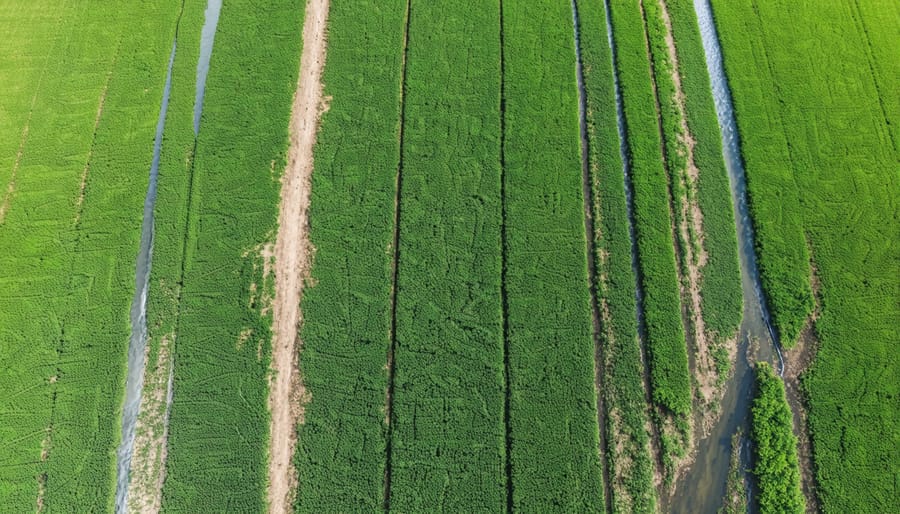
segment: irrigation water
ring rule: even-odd
[[[205,92],[205,84],[210,64],[215,35],[222,4],[222,0],[208,0],[207,7],[205,11],[205,18],[201,33],[201,43],[196,75],[196,87],[193,122],[195,135],[199,134],[199,130]]]
[[[157,190],[157,180],[162,140],[172,81],[172,72],[177,42],[173,42],[168,64],[167,73],[157,125],[147,194],[145,200],[140,245],[136,265],[136,288],[130,313],[131,333],[129,341],[125,399],[122,417],[122,437],[117,453],[117,478],[115,504],[115,512],[120,513],[126,512],[126,504],[129,481],[129,473],[135,437],[135,431],[143,384],[145,357],[145,348],[147,339],[146,306],[152,255],[153,225],[153,216]]]
[[[723,154],[730,182],[738,238],[743,300],[744,304],[737,359],[734,376],[730,379],[720,405],[722,415],[707,437],[699,441],[696,461],[677,486],[667,510],[671,512],[715,513],[720,506],[725,493],[732,434],[740,427],[744,427],[744,435],[749,433],[748,425],[754,379],[753,364],[759,361],[779,361],[779,371],[783,373],[784,363],[762,291],[755,253],[753,229],[748,210],[745,176],[732,100],[723,64],[722,54],[709,0],[693,0],[698,19],[723,145]],[[742,451],[742,468],[749,469],[749,452]]]
[[[117,452],[117,478],[115,508],[116,513],[127,513],[127,497],[130,478],[129,474],[145,369],[145,352],[147,341],[146,306],[152,258],[154,210],[157,192],[159,163],[172,80],[172,71],[177,44],[177,35],[169,57],[165,86],[157,126],[147,195],[145,199],[140,247],[136,267],[136,290],[131,309],[131,320],[132,332],[129,342],[125,400],[122,418],[122,439]],[[199,58],[197,63],[195,101],[193,112],[193,125],[195,137],[199,132],[207,74],[208,74],[215,34],[223,0],[208,0],[201,34]],[[174,365],[171,365],[167,384],[165,424],[167,428],[173,392]]]
[[[576,0],[571,0],[574,30],[574,44],[576,60],[576,80],[579,97],[579,121],[585,230],[586,236],[586,252],[588,276],[587,287],[590,295],[592,315],[592,336],[594,344],[594,376],[597,395],[596,409],[599,429],[599,438],[600,454],[603,455],[607,446],[607,434],[605,428],[605,415],[603,361],[603,351],[600,339],[601,329],[601,316],[596,287],[597,282],[596,251],[594,244],[595,224],[593,209],[594,200],[589,158],[589,141],[587,115],[587,97],[584,80],[584,70],[581,46],[580,19]],[[606,509],[610,510],[611,502],[609,468],[601,462]]]

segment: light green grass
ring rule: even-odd
[[[4,55],[3,75],[16,71],[22,55],[33,55],[21,61],[44,67],[39,71],[23,66],[23,78],[32,89],[11,78],[15,96],[9,96],[15,126],[0,129],[15,142],[4,141],[3,179],[9,179],[25,123],[29,125],[6,217],[0,228],[0,365],[4,370],[0,391],[0,503],[14,512],[36,509],[39,481],[44,482],[43,506],[46,511],[75,512],[111,510],[115,476],[115,451],[120,435],[120,415],[129,329],[128,315],[134,289],[135,262],[156,123],[177,10],[174,2],[158,1],[120,8],[92,9],[84,3],[39,2],[27,4],[52,15],[58,22],[35,18],[23,4],[3,6],[1,10],[17,51]],[[79,205],[82,176],[86,172],[84,199]],[[95,128],[100,100],[104,98],[102,114]],[[36,47],[29,40],[33,37],[40,39]],[[0,184],[4,195],[9,181]],[[42,460],[42,442],[47,451]]]

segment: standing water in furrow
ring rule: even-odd
[[[201,33],[201,42],[199,58],[197,66],[196,83],[196,89],[194,109],[194,132],[196,136],[199,133],[200,121],[203,105],[203,100],[205,92],[205,83],[209,68],[215,35],[222,4],[222,0],[208,0],[207,7],[205,13],[205,18]]]
[[[131,460],[135,436],[135,429],[140,403],[141,392],[143,385],[145,350],[147,339],[146,306],[152,256],[153,216],[157,190],[157,182],[162,140],[172,81],[172,70],[177,44],[175,40],[172,47],[168,63],[166,80],[157,125],[147,194],[145,199],[140,244],[136,265],[136,288],[130,315],[131,327],[131,335],[129,341],[125,399],[122,414],[122,437],[117,453],[117,477],[115,507],[116,513],[125,512]]]
[[[757,361],[779,360],[779,371],[783,374],[784,364],[763,295],[756,262],[753,230],[748,210],[745,172],[740,151],[740,145],[730,92],[724,70],[721,50],[709,0],[694,0],[723,144],[723,152],[731,189],[738,240],[744,310],[740,332],[739,350],[734,375],[729,381],[720,405],[723,415],[707,437],[699,442],[696,462],[677,487],[669,506],[670,512],[715,513],[722,504],[725,493],[730,460],[731,436],[742,426],[747,435],[754,375],[752,367]],[[746,470],[750,467],[749,452],[741,451],[741,467]]]
[[[620,145],[620,154],[623,164],[624,184],[627,210],[628,228],[631,245],[631,264],[636,283],[635,292],[637,321],[639,338],[644,332],[643,301],[643,291],[640,276],[634,214],[634,194],[630,174],[629,154],[624,113],[624,105],[621,92],[618,69],[614,65],[613,74],[618,132]],[[613,63],[617,63],[617,51],[614,39],[609,0],[604,1],[607,37]]]
[[[131,310],[132,333],[129,344],[128,369],[126,384],[126,398],[123,410],[122,438],[117,457],[117,483],[115,509],[117,513],[126,513],[130,478],[129,473],[135,438],[135,429],[139,412],[145,369],[145,353],[147,341],[146,305],[152,259],[153,215],[156,198],[161,147],[171,88],[173,66],[177,43],[177,35],[169,59],[166,80],[154,144],[154,150],[147,196],[145,202],[140,251],[138,257],[136,271],[137,288]],[[216,29],[223,0],[208,0],[201,36],[199,58],[197,64],[195,102],[193,113],[193,127],[195,136],[199,133],[206,79],[208,72]],[[167,427],[173,392],[174,366],[170,364],[167,383],[165,423]]]

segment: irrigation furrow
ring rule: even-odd
[[[129,341],[126,389],[122,418],[122,438],[117,453],[117,480],[115,502],[115,509],[117,513],[127,512],[126,504],[128,491],[130,467],[135,437],[135,432],[143,384],[145,352],[147,337],[146,310],[150,271],[152,260],[153,221],[161,147],[172,80],[172,71],[177,45],[177,28],[168,63],[166,78],[156,131],[147,195],[145,200],[140,244],[135,273],[136,288],[131,310],[131,336]]]
[[[649,23],[643,0],[637,0],[643,25],[645,46],[649,63],[649,78],[653,95],[663,168],[666,179],[667,206],[676,265],[675,270],[678,282],[681,322],[684,329],[685,340],[679,343],[696,347],[696,326],[692,326],[690,309],[684,300],[684,271],[688,265],[685,261],[686,251],[678,235],[676,210],[673,187],[675,170],[671,169],[669,151],[666,144],[666,134],[663,126],[662,107],[657,79],[659,73],[666,71],[658,69],[653,56]],[[693,426],[680,444],[684,454],[680,457],[673,457],[674,469],[665,471],[664,483],[674,479],[692,461]],[[671,416],[657,411],[658,429],[665,437],[667,426],[671,427],[674,422]],[[675,489],[669,489],[668,493],[660,496],[664,508],[668,497]],[[688,351],[689,365],[693,359]],[[665,458],[661,453],[660,458]]]
[[[390,510],[392,453],[393,445],[393,400],[394,382],[396,366],[394,357],[396,345],[397,311],[397,294],[399,258],[401,202],[404,144],[406,113],[406,93],[408,46],[411,0],[407,0],[404,24],[403,49],[401,62],[400,107],[400,116],[398,132],[399,146],[399,157],[395,183],[394,214],[394,230],[392,242],[392,256],[390,340],[387,357],[388,373],[388,385],[386,393],[385,411],[387,426],[383,507],[386,512]]]
[[[589,162],[589,143],[587,123],[587,101],[584,80],[584,73],[581,49],[580,22],[576,0],[571,0],[576,63],[576,77],[579,99],[579,126],[581,142],[582,183],[583,189],[585,236],[588,277],[588,286],[591,304],[594,351],[594,370],[596,393],[600,461],[602,469],[604,497],[606,510],[611,512],[612,506],[611,482],[608,461],[604,457],[607,451],[606,408],[604,398],[604,351],[601,342],[601,315],[597,289],[599,285],[597,267],[597,250],[595,246],[596,227],[593,212],[594,203],[591,172]]]
[[[726,479],[729,460],[729,447],[721,441],[730,441],[732,436],[741,426],[747,434],[753,379],[752,363],[776,358],[781,362],[780,370],[783,374],[784,364],[763,294],[756,262],[753,228],[749,217],[745,175],[731,96],[724,70],[721,52],[709,0],[693,0],[697,16],[723,145],[723,155],[728,173],[737,230],[744,311],[740,332],[739,353],[733,377],[728,384],[720,405],[724,415],[711,429],[708,437],[699,443],[696,464],[682,479],[681,493],[673,497],[669,507],[675,512],[715,512],[719,506],[726,489]],[[706,494],[692,494],[683,490],[694,484],[704,484]]]
[[[646,327],[644,312],[644,296],[638,255],[634,199],[634,191],[631,174],[630,153],[627,136],[628,132],[618,68],[617,49],[614,36],[610,0],[604,0],[607,33],[613,64],[613,73],[621,159],[623,163],[623,172],[629,235],[631,250],[631,264],[635,282],[635,292],[637,327],[637,336],[639,344],[645,404],[648,410],[652,409],[650,372],[648,365]],[[662,455],[657,424],[651,421],[648,428],[651,435],[651,448],[657,476],[662,476]]]
[[[507,513],[513,513],[514,485],[512,475],[512,434],[510,414],[510,397],[511,393],[510,372],[510,348],[509,311],[507,285],[507,253],[508,249],[506,220],[507,216],[506,187],[506,167],[505,144],[506,137],[505,88],[505,65],[504,32],[503,27],[504,21],[503,0],[499,1],[500,82],[500,174],[501,228],[501,286],[503,329],[503,353],[505,397],[504,402],[505,454],[506,491]]]
[[[144,379],[136,427],[136,434],[130,471],[129,492],[126,499],[128,511],[157,512],[161,509],[162,490],[168,454],[167,449],[169,422],[173,397],[175,343],[177,338],[184,271],[183,266],[174,286],[174,308],[171,313],[173,330],[160,336],[155,363],[145,362]],[[199,43],[199,56],[196,66],[195,97],[194,105],[193,144],[186,167],[188,178],[187,205],[190,205],[194,168],[192,156],[196,153],[205,86],[222,0],[208,0],[204,15],[204,22]],[[181,255],[182,263],[186,256],[188,226],[185,225]],[[152,352],[149,343],[145,349],[145,360]]]

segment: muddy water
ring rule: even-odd
[[[172,81],[172,70],[176,48],[174,41],[168,63],[166,79],[156,130],[148,189],[145,200],[140,245],[136,265],[136,289],[131,309],[130,318],[132,330],[129,341],[125,399],[122,416],[122,437],[117,453],[117,479],[115,503],[115,512],[120,513],[126,511],[126,503],[129,480],[129,474],[135,435],[135,428],[139,409],[144,373],[145,349],[147,340],[146,305],[152,257],[153,223],[153,215],[157,189],[157,180],[162,140]]]
[[[199,133],[200,122],[203,106],[203,101],[205,93],[205,83],[209,68],[217,25],[222,5],[222,0],[208,0],[203,27],[201,33],[201,42],[200,51],[196,74],[196,88],[193,123],[195,136]]]
[[[724,71],[721,50],[709,0],[694,0],[694,7],[698,17],[723,145],[723,153],[730,181],[738,239],[744,309],[740,333],[738,356],[733,376],[728,382],[720,407],[721,417],[708,436],[699,442],[696,462],[677,485],[675,494],[670,500],[667,510],[671,512],[696,513],[714,513],[721,505],[725,493],[729,464],[731,437],[739,427],[744,427],[744,434],[749,433],[748,424],[753,381],[752,364],[760,360],[779,361],[778,369],[783,373],[784,365],[762,292],[755,255],[753,230],[748,211],[745,175],[730,91]],[[745,469],[749,467],[749,451],[742,451],[742,464]]]

